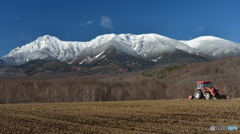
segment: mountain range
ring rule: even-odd
[[[139,35],[129,34],[106,34],[97,37],[87,42],[67,41],[62,41],[56,37],[48,35],[41,36],[34,41],[21,47],[14,48],[11,52],[0,59],[0,65],[5,66],[25,66],[25,64],[33,64],[35,60],[39,61],[43,60],[57,63],[59,64],[63,63],[67,68],[71,68],[74,66],[90,68],[112,66],[116,66],[120,69],[125,69],[129,71],[137,69],[141,69],[148,68],[154,65],[192,63],[211,60],[236,56],[240,56],[240,44],[220,38],[212,36],[204,36],[194,39],[186,41],[177,40],[169,38],[168,37],[156,34],[143,34]]]

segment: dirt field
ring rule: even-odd
[[[57,134],[66,133],[145,133],[165,133],[163,134],[171,133],[175,134],[180,133],[240,133],[240,130],[232,131],[225,131],[221,130],[217,131],[210,131],[209,126],[228,126],[232,125],[240,127],[240,99],[232,99],[230,100],[213,100],[207,101],[203,100],[199,101],[193,100],[168,100],[146,101],[136,101],[114,102],[103,102],[81,103],[62,103],[28,104],[4,104],[0,105],[0,133],[6,134],[9,133],[59,133]]]

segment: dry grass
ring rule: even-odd
[[[5,134],[10,133],[72,133],[149,133],[207,133],[213,133],[209,130],[209,126],[213,125],[220,126],[227,126],[231,125],[240,126],[240,99],[232,99],[230,100],[212,100],[208,101],[202,100],[197,101],[193,100],[169,100],[147,101],[134,101],[112,102],[98,102],[76,103],[46,103],[24,104],[4,104],[0,105],[0,132]],[[231,131],[215,131],[215,133],[226,133]],[[239,132],[239,130],[234,132]]]

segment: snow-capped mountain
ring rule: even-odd
[[[38,59],[43,59],[49,57],[51,57],[61,61],[66,61],[71,60],[78,57],[82,57],[83,59],[86,57],[93,56],[97,55],[105,50],[106,48],[114,46],[116,48],[120,51],[126,52],[128,54],[134,56],[140,56],[148,58],[158,58],[160,54],[165,53],[173,52],[175,49],[179,49],[185,51],[189,53],[195,53],[195,50],[185,44],[170,38],[163,36],[155,34],[144,34],[140,35],[126,34],[122,34],[118,35],[114,34],[108,34],[99,36],[92,40],[88,42],[74,42],[62,41],[55,37],[47,35],[40,37],[36,40],[26,45],[17,48],[13,50],[7,55],[3,59],[9,63],[20,64],[26,63],[31,60]]]
[[[44,59],[50,57],[57,60],[64,62],[72,63],[76,61],[80,64],[87,63],[91,61],[95,60],[100,57],[104,57],[103,53],[108,49],[114,47],[118,51],[123,52],[128,55],[136,57],[140,57],[149,60],[153,62],[159,62],[163,55],[170,54],[173,56],[175,52],[187,53],[193,55],[204,56],[208,58],[219,58],[240,55],[240,45],[236,43],[219,38],[210,36],[206,36],[197,38],[189,41],[178,41],[161,35],[155,34],[143,34],[139,35],[129,34],[106,34],[97,37],[91,41],[85,42],[62,41],[55,37],[48,35],[42,36],[32,42],[21,47],[19,47],[13,50],[8,54],[1,59],[6,63],[17,65],[23,64],[29,61],[37,59]]]
[[[239,56],[240,54],[240,44],[239,44],[226,40],[217,37],[211,36],[202,36],[189,41],[180,41],[185,44],[186,44],[192,48],[193,48],[200,53],[206,57],[210,57],[215,59],[218,58],[223,58],[235,56]]]

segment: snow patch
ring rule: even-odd
[[[154,62],[156,62],[161,59],[161,56],[156,59],[151,60]]]

